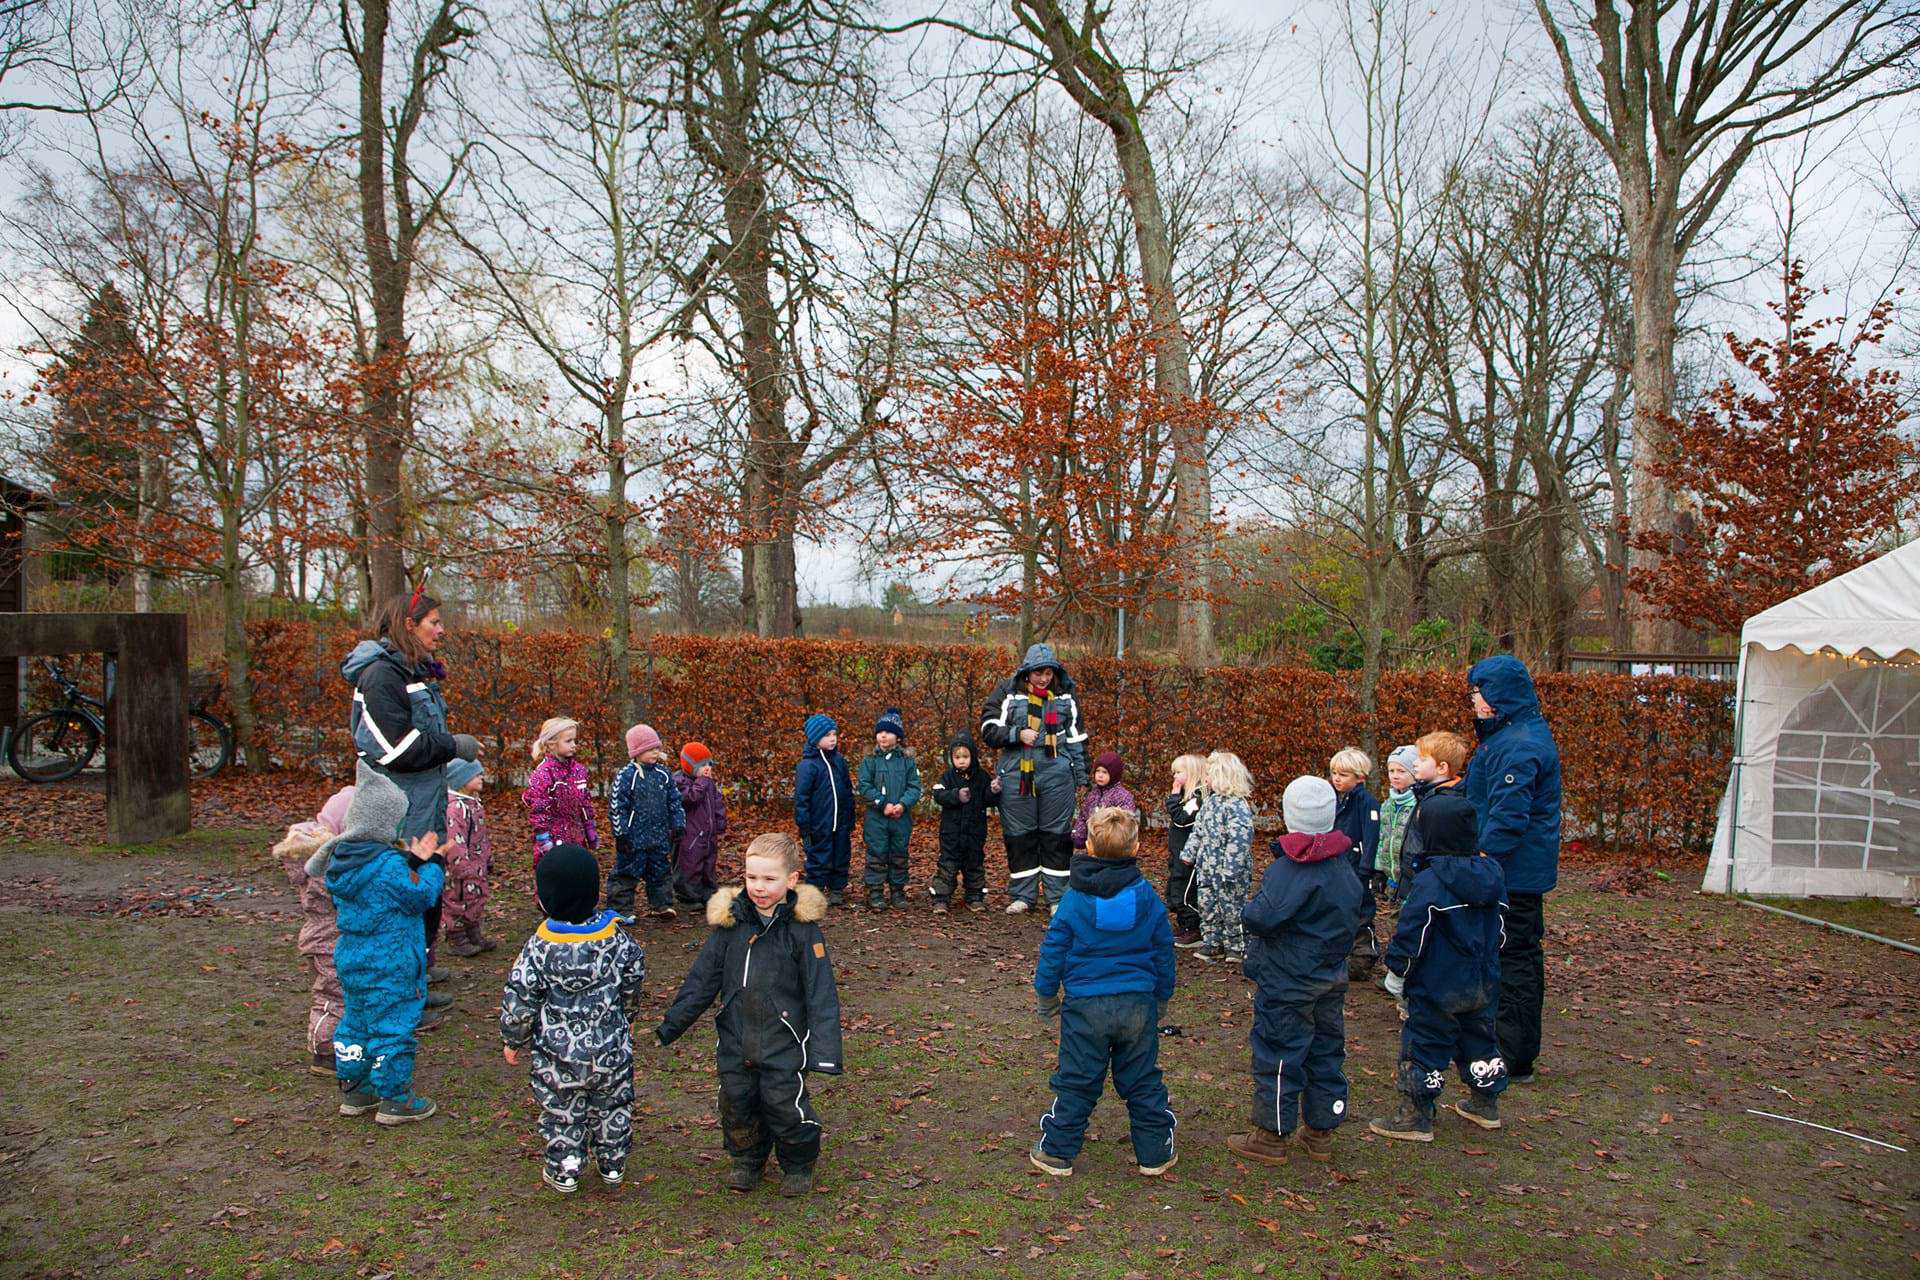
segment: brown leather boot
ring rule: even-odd
[[[1273,1165],[1283,1165],[1289,1162],[1288,1143],[1275,1132],[1256,1126],[1250,1133],[1235,1133],[1226,1140],[1227,1147],[1237,1156],[1258,1162]]]
[[[1326,1163],[1331,1161],[1333,1132],[1329,1130],[1318,1130],[1306,1125],[1295,1133],[1295,1140],[1305,1156],[1315,1162]]]

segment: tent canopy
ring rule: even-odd
[[[1844,656],[1866,654],[1890,660],[1906,652],[1920,652],[1920,540],[1916,540],[1751,617],[1742,629],[1742,644],[1775,651],[1789,646],[1810,654],[1830,649]]]

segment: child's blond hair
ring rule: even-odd
[[[569,728],[578,729],[578,721],[567,717],[550,717],[543,722],[531,748],[532,759],[537,763],[544,759],[548,751],[548,744],[558,737]]]
[[[1373,768],[1373,761],[1365,752],[1357,748],[1347,747],[1336,752],[1329,761],[1329,770],[1349,772],[1364,780],[1371,775]]]
[[[779,860],[788,874],[804,869],[804,857],[801,845],[793,835],[783,832],[768,832],[755,837],[748,845],[744,856],[748,858],[759,857]]]
[[[1136,811],[1114,806],[1102,806],[1094,810],[1089,817],[1087,826],[1088,846],[1095,857],[1119,858],[1131,855],[1139,844],[1139,817]]]
[[[1206,758],[1205,787],[1211,794],[1248,799],[1255,789],[1252,777],[1246,766],[1236,754],[1224,751],[1215,751]]]
[[[1183,797],[1191,797],[1195,790],[1204,787],[1207,764],[1207,758],[1197,753],[1187,753],[1179,756],[1173,760],[1170,767],[1172,772],[1182,775],[1184,782]]]
[[[1442,730],[1429,733],[1420,737],[1415,744],[1417,752],[1448,766],[1450,776],[1458,778],[1464,769],[1471,749],[1463,736],[1452,731]]]

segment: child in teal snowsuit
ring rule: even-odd
[[[413,1091],[415,1034],[428,984],[423,916],[439,901],[444,879],[444,861],[432,832],[414,839],[408,848],[396,842],[408,809],[406,797],[392,781],[362,765],[340,836],[315,852],[308,864],[309,875],[323,875],[334,902],[339,931],[334,958],[345,1000],[333,1041],[336,1075],[344,1095],[339,1113],[353,1117],[377,1109],[376,1122],[387,1126],[422,1120],[434,1113],[434,1103]]]
[[[908,850],[912,824],[911,810],[921,797],[921,783],[916,762],[904,748],[904,722],[898,709],[888,707],[875,724],[876,749],[862,760],[858,772],[857,790],[864,806],[863,837],[867,853],[863,879],[869,894],[869,907],[877,909],[887,905],[884,891],[896,905],[905,905],[908,876]]]

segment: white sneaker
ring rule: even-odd
[[[1177,1163],[1178,1157],[1176,1153],[1170,1153],[1166,1161],[1160,1164],[1151,1166],[1145,1165],[1138,1166],[1138,1171],[1141,1175],[1149,1177],[1157,1177],[1163,1174]]]
[[[1031,910],[1031,904],[1023,900],[1015,899],[1005,908],[1005,913],[1011,915],[1023,914]]]

